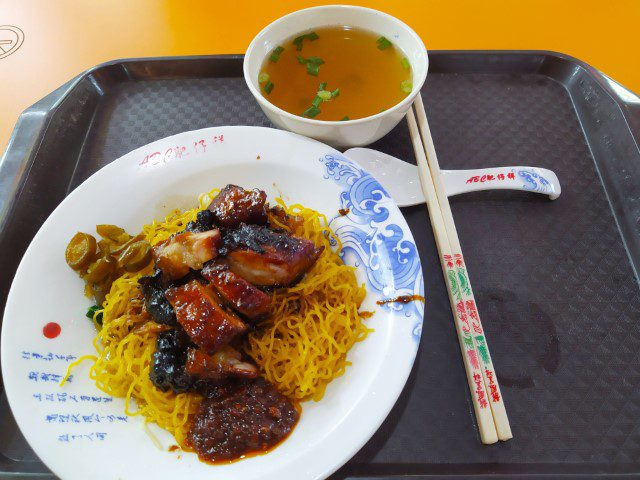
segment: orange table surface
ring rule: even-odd
[[[36,101],[83,70],[108,60],[130,57],[242,53],[254,35],[266,24],[291,11],[328,2],[282,0],[278,1],[116,0],[103,1],[77,0],[0,0],[0,25],[17,25],[24,33],[24,43],[13,54],[3,57],[0,43],[0,153],[4,149],[19,114]],[[574,56],[592,65],[635,92],[640,92],[640,56],[636,50],[640,44],[636,32],[640,19],[640,0],[395,0],[352,1],[352,3],[382,10],[403,20],[416,30],[429,49],[531,49],[554,50]]]

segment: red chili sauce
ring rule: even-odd
[[[188,443],[197,453],[201,460],[211,463],[226,463],[253,455],[265,453],[275,447],[289,435],[298,421],[300,413],[293,403],[278,391],[273,385],[260,377],[249,382],[240,385],[220,395],[204,399],[201,404],[188,433]]]
[[[61,332],[61,327],[58,323],[54,322],[51,322],[46,324],[43,328],[43,334],[46,338],[53,339],[57,337]]]

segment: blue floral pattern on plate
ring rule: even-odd
[[[341,255],[346,263],[357,266],[365,266],[367,288],[384,298],[393,298],[406,295],[424,295],[424,284],[419,256],[410,231],[396,223],[395,205],[389,195],[375,178],[344,156],[333,154],[327,154],[318,160],[324,164],[325,171],[324,178],[332,180],[343,189],[340,197],[341,207],[347,214],[334,216],[329,222],[343,244]],[[416,343],[420,339],[424,309],[424,303],[419,301],[405,303],[392,302],[380,306],[396,315],[412,318],[416,321],[411,332]]]

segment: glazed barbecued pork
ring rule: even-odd
[[[208,209],[198,212],[195,220],[187,224],[184,231],[176,234],[154,248],[156,272],[139,280],[146,310],[166,330],[158,333],[150,376],[151,381],[163,391],[198,392],[204,398],[189,428],[188,441],[202,459],[212,461],[234,459],[252,452],[264,452],[276,445],[290,433],[300,416],[295,405],[259,374],[258,367],[241,353],[242,336],[272,312],[272,297],[262,289],[291,286],[310,270],[324,250],[312,242],[275,228],[298,229],[304,218],[288,215],[282,207],[268,208],[265,192],[227,185],[212,202]]]
[[[247,327],[240,318],[226,307],[221,299],[212,287],[202,285],[196,280],[192,280],[184,285],[167,289],[164,294],[174,310],[178,323],[182,326],[193,342],[205,352],[210,353],[228,344],[231,340],[247,331]]]
[[[250,363],[243,361],[241,353],[230,346],[223,347],[211,356],[196,347],[182,328],[178,325],[174,329],[159,333],[156,342],[156,349],[154,353],[150,374],[150,379],[154,385],[163,391],[171,390],[177,393],[194,391],[206,394],[215,391],[215,387],[224,380],[231,379],[251,379],[257,377],[258,373],[257,367]]]
[[[267,222],[266,195],[264,191],[256,189],[249,191],[237,186],[230,184],[223,188],[210,204],[209,209],[214,215],[215,221],[219,226],[227,228],[236,228],[242,223],[257,224],[262,225]]]
[[[210,355],[205,353],[199,349],[189,349],[187,354],[185,372],[189,375],[203,379],[220,380],[230,377],[249,378],[255,378],[259,374],[256,365],[241,361],[241,353],[228,345]]]
[[[322,252],[323,248],[316,248],[311,241],[283,232],[275,232],[266,227],[253,225],[241,224],[238,229],[226,232],[223,239],[223,248],[227,253],[225,259],[234,273],[257,286],[290,286],[312,267]]]
[[[203,268],[201,275],[209,281],[223,299],[239,313],[243,316],[253,321],[258,321],[263,319],[269,315],[271,308],[271,298],[255,286],[231,271],[227,264],[212,264],[210,263]]]
[[[211,230],[215,227],[215,217],[212,211],[206,210],[202,210],[197,213],[195,221],[190,222],[186,225],[185,230],[191,232],[202,232],[206,231]]]
[[[155,247],[156,267],[161,270],[166,280],[175,280],[183,277],[189,273],[190,269],[199,270],[203,268],[204,263],[212,259],[217,256],[219,247],[221,242],[221,238],[219,230],[215,229],[196,233],[187,231],[174,235],[164,242]]]

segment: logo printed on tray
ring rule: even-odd
[[[19,27],[10,25],[0,25],[0,59],[5,58],[14,53],[21,47],[24,41],[24,33]]]

